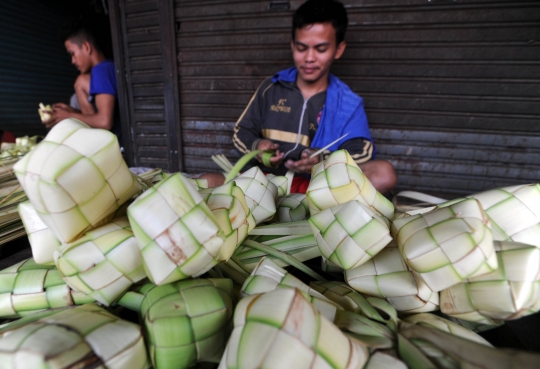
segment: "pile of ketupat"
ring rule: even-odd
[[[32,247],[33,258],[0,271],[0,317],[15,320],[0,327],[0,368],[185,368],[207,362],[223,368],[493,368],[538,368],[540,354],[494,348],[475,332],[539,311],[540,307],[540,184],[524,185],[493,190],[408,213],[396,212],[391,202],[377,192],[346,151],[337,151],[314,168],[306,195],[287,194],[287,181],[282,177],[266,177],[257,167],[214,189],[178,174],[159,173],[159,180],[142,179],[132,175],[122,158],[116,137],[108,131],[91,129],[77,120],[65,120],[56,125],[39,145],[15,164],[14,171],[29,200],[18,207]],[[325,278],[302,262],[321,256]],[[138,319],[122,319],[128,308],[136,313]],[[302,280],[290,273],[299,268]]]

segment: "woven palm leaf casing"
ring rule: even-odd
[[[267,179],[275,185],[277,190],[276,196],[278,197],[282,197],[286,195],[287,194],[288,186],[288,178],[285,176],[277,176],[270,173],[269,173],[267,174],[266,175]]]
[[[307,197],[311,216],[325,209],[354,200],[358,200],[362,202],[387,218],[392,219],[394,211],[394,205],[380,193],[375,188],[351,157],[346,150],[337,150],[331,154],[327,159],[313,167],[312,172],[312,177],[306,193]]]
[[[35,263],[33,259],[27,259],[0,271],[0,317],[5,318],[19,317],[29,315],[42,310],[64,307],[94,302],[93,298],[82,293],[72,290],[63,280],[61,275],[54,265],[39,265]]]
[[[296,193],[283,196],[276,199],[276,212],[275,216],[272,221],[281,223],[286,222],[293,222],[305,220],[309,218],[309,209],[306,196],[305,194],[300,194]]]
[[[245,297],[239,303],[234,314],[234,328],[218,368],[299,368],[329,368],[362,368],[368,359],[368,349],[357,342],[348,338],[333,324],[313,307],[303,292],[292,288],[283,288],[271,292]]]
[[[262,171],[258,167],[254,167],[234,178],[237,186],[241,188],[245,195],[247,204],[251,211],[251,213],[257,225],[272,218],[276,211],[275,200],[277,196],[278,192],[277,186],[268,180]]]
[[[540,249],[535,246],[520,243],[504,241],[494,241],[499,265],[498,269],[490,273],[470,278],[466,281],[441,291],[441,309],[443,313],[463,320],[482,321],[486,318],[496,320],[508,320],[520,318],[535,312],[532,308],[536,305],[540,297],[539,283],[540,279]]]
[[[54,264],[54,252],[61,244],[54,234],[41,219],[29,201],[26,201],[18,205],[18,211],[26,231],[31,248],[34,261],[38,264]]]
[[[231,331],[234,306],[233,288],[231,280],[225,279],[190,279],[159,286],[144,286],[145,294],[141,306],[141,312],[144,322],[144,329],[151,359],[155,369],[177,369],[190,367],[197,362],[206,361],[218,362],[222,354]]]
[[[296,288],[305,293],[307,297],[317,310],[318,309],[328,320],[333,321],[337,310],[344,310],[341,306],[325,297],[314,289],[304,283],[284,269],[280,267],[271,260],[267,258],[263,258],[254,269],[251,274],[246,280],[242,287],[241,292],[243,296],[248,296],[256,294],[269,292],[277,289],[286,288]]]
[[[497,268],[497,258],[495,254],[489,221],[479,202],[474,199],[467,199],[438,207],[430,212],[394,219],[392,226],[392,233],[399,247],[400,252],[411,269],[419,274],[431,290],[438,292],[471,277],[491,272]]]
[[[33,206],[43,221],[62,243],[73,242],[87,230],[97,226],[105,219],[112,216],[119,207],[140,191],[140,186],[129,170],[122,157],[116,136],[108,130],[90,128],[78,120],[66,119],[54,126],[42,142],[15,164],[14,170],[20,183]]]
[[[376,212],[359,201],[354,200],[322,211],[310,217],[308,221],[319,246],[322,256],[326,258],[331,262],[346,270],[350,269],[363,264],[374,256],[386,245],[392,240],[387,220]]]
[[[64,279],[73,289],[93,297],[97,301],[107,306],[119,298],[130,286],[146,277],[142,262],[141,252],[129,224],[127,217],[116,218],[116,219],[105,225],[86,232],[83,236],[74,242],[65,245],[55,252],[55,262],[58,269]]]
[[[147,275],[153,283],[159,285],[203,274],[219,262],[219,253],[224,241],[223,234],[215,217],[202,197],[181,173],[176,173],[160,182],[146,191],[133,202],[128,208],[129,221],[142,253],[143,261]]]
[[[428,287],[420,276],[411,271],[400,253],[397,244],[393,243],[382,250],[370,260],[364,264],[355,268],[345,271],[345,279],[350,286],[361,293],[385,299],[398,311],[411,313],[416,312],[434,311],[438,309],[439,301],[439,294],[433,291]]]
[[[214,215],[220,228],[223,232],[225,240],[219,252],[219,260],[226,261],[231,257],[235,250],[255,226],[255,221],[247,204],[243,191],[236,185],[233,180],[221,186],[201,191],[200,192],[208,206]]]
[[[87,304],[80,306],[55,310],[51,310],[33,315],[14,322],[0,328],[0,367],[19,369],[38,368],[56,369],[73,368],[145,369],[150,367],[147,356],[141,329],[138,325],[120,319],[94,304]]]
[[[528,185],[521,185],[491,190],[470,196],[479,200],[491,221],[491,225],[494,240],[503,241],[514,241],[534,245],[540,248],[540,184],[532,184]]]

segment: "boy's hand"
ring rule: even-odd
[[[52,106],[52,111],[48,113],[50,114],[50,119],[42,122],[48,130],[59,122],[72,116],[72,113],[77,113],[79,112],[68,105],[63,103],[57,103]]]
[[[278,150],[279,146],[279,144],[271,142],[272,141],[266,140],[261,140],[257,146],[258,151],[259,150],[266,151],[275,151],[275,155],[273,155],[270,159],[270,163],[272,167],[276,167],[282,162],[284,155],[284,153]],[[257,160],[261,163],[263,163],[261,157],[262,153],[257,154]]]
[[[285,167],[293,172],[298,173],[310,173],[314,165],[318,164],[319,160],[319,156],[318,155],[312,158],[309,158],[313,151],[308,148],[308,149],[303,150],[300,160],[297,161],[289,160],[285,162]]]

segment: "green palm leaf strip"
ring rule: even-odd
[[[281,260],[285,261],[285,262],[301,271],[318,281],[324,281],[327,280],[304,264],[300,262],[295,258],[285,253],[263,244],[252,240],[245,240],[242,245],[264,252]]]
[[[262,150],[255,150],[241,157],[227,174],[226,178],[225,179],[225,183],[229,182],[231,180],[237,176],[245,165],[253,158],[258,155],[261,151]]]

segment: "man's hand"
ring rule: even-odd
[[[66,104],[62,103],[57,103],[52,106],[52,111],[48,113],[51,115],[49,120],[43,122],[43,123],[47,129],[51,128],[59,122],[63,120],[71,117],[73,113],[79,113],[79,112]]]
[[[318,164],[319,160],[319,156],[318,155],[312,158],[309,157],[312,153],[312,150],[308,148],[308,149],[303,150],[300,160],[297,161],[289,160],[285,162],[285,167],[291,171],[297,173],[310,173],[314,165]]]
[[[275,155],[273,155],[270,159],[270,163],[273,167],[277,167],[282,161],[284,156],[284,153],[279,151],[279,144],[273,142],[268,140],[261,140],[257,146],[257,150],[268,151],[272,150],[275,151]],[[262,153],[257,154],[257,160],[261,163],[262,163],[262,159],[261,157]]]

